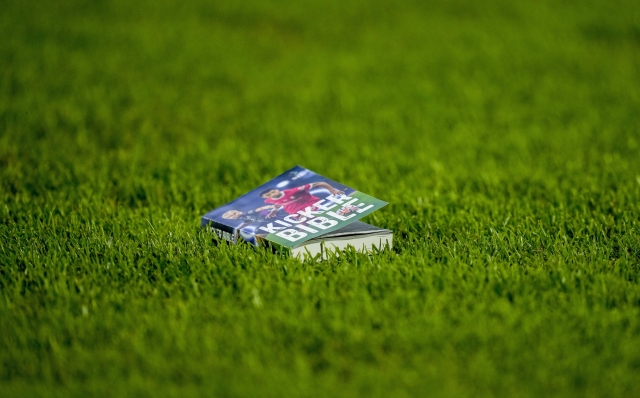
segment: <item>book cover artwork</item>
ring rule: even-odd
[[[349,242],[363,246],[363,249],[371,249],[371,245],[376,243],[380,246],[391,244],[390,231],[366,224],[357,220],[388,204],[387,203],[315,173],[300,166],[297,166],[225,205],[211,211],[202,217],[202,226],[208,226],[220,238],[235,244],[241,240],[257,246],[266,245],[265,241],[290,251],[294,254],[304,252],[311,254],[322,253],[326,242],[330,241],[335,249],[345,248]]]

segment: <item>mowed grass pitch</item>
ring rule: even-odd
[[[635,1],[505,2],[244,2],[238,4],[142,1],[66,2],[4,1],[0,21],[0,395],[274,396],[621,396],[640,396],[640,9]],[[365,220],[396,231],[395,250],[375,257],[351,254],[324,263],[300,262],[244,247],[214,246],[211,234],[200,230],[198,217],[298,163],[391,203]]]

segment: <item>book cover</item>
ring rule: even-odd
[[[201,225],[209,227],[220,238],[235,243],[242,240],[258,246],[263,245],[265,240],[287,248],[293,248],[309,240],[320,237],[344,227],[386,205],[386,202],[329,179],[300,166],[296,166],[255,189],[228,203],[211,211],[202,217]]]

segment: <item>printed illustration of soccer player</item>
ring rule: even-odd
[[[312,195],[309,191],[314,188],[324,188],[334,195],[340,195],[344,194],[344,190],[339,190],[324,182],[317,182],[303,185],[298,187],[282,190],[275,188],[269,188],[260,193],[261,197],[265,198],[265,203],[275,206],[265,217],[270,218],[275,217],[276,213],[281,209],[290,214],[295,214],[299,211],[303,210],[308,207],[311,207],[313,211],[317,208],[313,205],[321,199]]]
[[[256,228],[267,221],[267,217],[270,212],[275,209],[275,205],[266,205],[253,210],[251,210],[245,213],[239,210],[229,210],[222,214],[222,218],[229,220],[239,220],[243,223],[235,229],[241,231],[245,228],[252,225]],[[268,234],[261,234],[255,233],[255,239],[259,240],[263,238]]]
[[[265,222],[267,217],[272,211],[277,208],[273,205],[267,205],[258,208],[254,210],[251,210],[245,213],[239,210],[229,210],[222,214],[222,218],[232,220],[239,220],[243,222],[237,229],[240,230],[243,228],[252,224],[256,224]]]

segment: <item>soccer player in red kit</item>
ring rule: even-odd
[[[303,210],[308,207],[312,207],[312,211],[316,209],[313,205],[321,199],[310,194],[309,190],[317,187],[327,189],[331,194],[336,195],[344,194],[344,191],[336,189],[324,182],[316,182],[289,189],[281,190],[274,188],[267,189],[259,195],[265,199],[265,203],[274,205],[276,207],[265,217],[270,218],[274,216],[280,208],[290,214],[295,214],[299,211]]]

